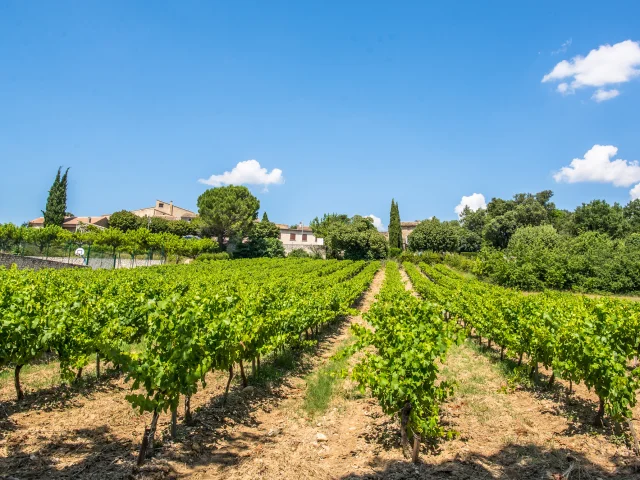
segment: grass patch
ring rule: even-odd
[[[313,417],[323,413],[327,410],[335,393],[342,382],[344,377],[343,373],[347,368],[349,356],[342,354],[351,342],[347,340],[341,344],[334,355],[316,372],[306,378],[307,388],[302,408],[307,413]]]
[[[262,362],[258,374],[249,376],[249,381],[251,385],[265,386],[269,384],[280,382],[288,373],[295,370],[299,365],[300,357],[304,352],[302,349],[294,352],[292,349],[288,348],[283,351],[277,353],[273,352],[269,355],[262,358]],[[250,362],[245,362],[245,371],[248,376],[252,369]],[[238,369],[236,378],[240,379],[240,373]]]

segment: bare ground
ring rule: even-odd
[[[504,365],[493,352],[482,352],[471,340],[452,349],[442,369],[442,377],[458,381],[457,394],[443,406],[442,421],[452,430],[459,432],[457,438],[422,448],[421,465],[415,466],[404,459],[399,446],[398,423],[383,414],[375,400],[355,394],[352,382],[344,381],[325,414],[314,418],[302,409],[309,373],[318,370],[349,337],[349,324],[364,321],[357,315],[326,332],[313,352],[296,359],[282,358],[273,367],[285,376],[275,374],[243,391],[237,385],[226,408],[220,401],[226,378],[221,375],[209,377],[207,387],[193,398],[194,426],[180,426],[177,442],[171,442],[167,435],[169,416],[163,416],[158,430],[164,441],[155,458],[138,471],[133,465],[142,430],[150,418],[136,414],[124,398],[129,386],[116,377],[78,390],[56,387],[28,396],[29,409],[15,407],[10,386],[0,388],[0,479],[4,474],[19,478],[134,478],[317,479],[422,478],[449,479],[640,479],[636,461],[624,436],[612,428],[597,429],[590,426],[594,398],[579,385],[569,400],[561,383],[553,388],[522,388],[508,383]],[[362,312],[368,309],[384,278],[381,270],[358,307]],[[559,474],[573,468],[567,478]]]

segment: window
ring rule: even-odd
[[[307,240],[307,234],[302,234],[302,242],[306,242]]]
[[[158,206],[158,208],[162,208],[164,207],[164,203],[159,203]]]
[[[290,237],[289,240],[291,241],[295,241],[296,239],[296,234],[294,233],[290,233]]]

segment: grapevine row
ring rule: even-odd
[[[416,462],[421,438],[431,438],[443,436],[446,432],[439,424],[439,406],[452,392],[452,385],[446,382],[437,382],[438,372],[438,362],[443,360],[449,347],[461,338],[457,324],[445,321],[437,304],[420,300],[404,289],[397,263],[389,262],[386,266],[385,279],[377,300],[364,316],[372,328],[356,324],[352,327],[358,339],[357,348],[376,347],[367,350],[363,358],[354,368],[353,377],[364,388],[368,388],[378,400],[384,412],[390,415],[400,414],[403,448],[407,449],[409,437],[414,439],[413,455]]]
[[[63,378],[70,381],[89,361],[90,356],[108,360],[119,367],[132,381],[132,389],[143,388],[142,393],[131,393],[127,398],[134,408],[153,413],[151,426],[143,440],[153,452],[153,438],[159,414],[169,410],[175,415],[181,394],[186,398],[186,420],[190,417],[189,399],[204,382],[206,373],[213,370],[227,370],[232,378],[234,365],[238,364],[245,386],[244,361],[259,362],[261,356],[285,347],[300,344],[309,332],[351,311],[350,306],[368,286],[379,266],[379,262],[316,262],[312,260],[264,260],[217,262],[207,265],[171,266],[119,271],[63,270],[24,271],[0,269],[0,365],[15,365],[17,395],[22,396],[19,380],[20,367],[49,350],[59,356]]]
[[[552,370],[551,383],[558,377],[576,383],[582,382],[599,397],[599,408],[595,418],[595,424],[601,424],[605,413],[618,421],[631,418],[631,410],[637,402],[636,392],[640,386],[640,369],[630,367],[631,361],[638,353],[640,342],[640,309],[637,303],[609,298],[592,299],[584,296],[555,292],[526,295],[516,291],[474,280],[466,279],[444,266],[433,267],[422,263],[420,268],[427,278],[412,264],[404,265],[417,291],[424,297],[439,302],[451,315],[462,320],[479,335],[500,346],[502,356],[507,352],[515,355],[521,365],[525,353],[529,358],[532,374],[536,373],[539,363]]]

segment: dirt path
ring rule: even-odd
[[[302,407],[306,389],[306,381],[311,374],[290,376],[280,391],[280,401],[274,409],[257,409],[252,426],[243,424],[225,432],[224,441],[216,445],[218,455],[235,458],[233,463],[211,462],[191,467],[174,464],[176,473],[196,479],[214,478],[237,479],[267,478],[272,479],[316,478],[320,479],[335,478],[336,473],[357,462],[357,453],[364,441],[358,434],[373,408],[370,400],[351,401],[346,398],[352,394],[352,385],[345,382],[325,414],[316,418],[306,415]],[[337,333],[325,342],[313,362],[313,366],[309,371],[315,371],[323,365],[350,336],[349,328],[352,323],[363,322],[362,316],[353,316],[343,323]],[[376,274],[369,290],[365,294],[358,307],[362,314],[368,310],[384,279],[384,268]]]

